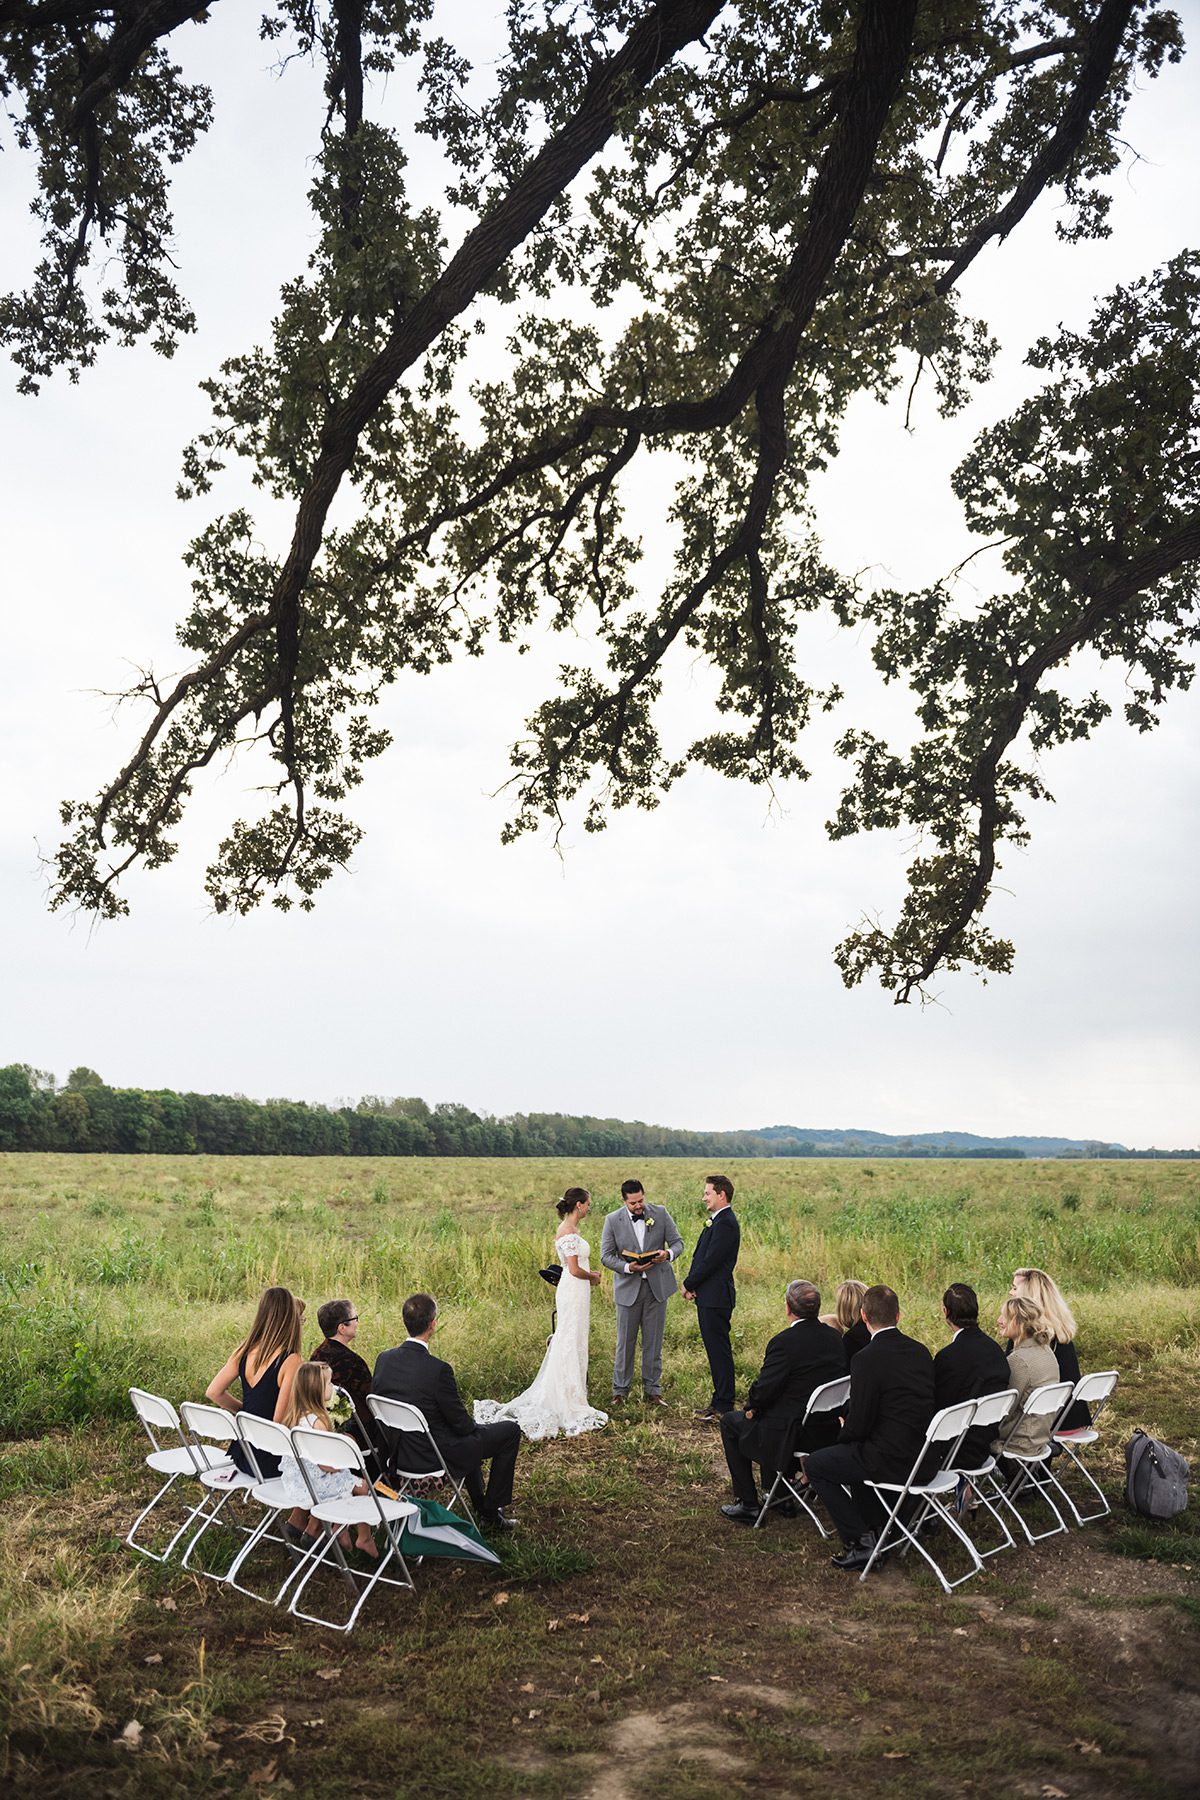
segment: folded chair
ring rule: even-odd
[[[1071,1403],[1075,1387],[1070,1381],[1043,1384],[1029,1393],[1021,1410],[1002,1434],[996,1456],[1016,1465],[1015,1472],[1002,1483],[993,1472],[984,1478],[984,1486],[1015,1516],[1030,1545],[1067,1530],[1067,1523],[1053,1500],[1053,1491],[1060,1486],[1050,1469],[1054,1429],[1060,1423]],[[1046,1443],[1040,1451],[1032,1453],[1013,1451],[1008,1442],[1025,1419],[1050,1417],[1053,1421]],[[1030,1491],[1041,1497],[1056,1522],[1043,1532],[1033,1532],[1016,1506],[1017,1498]]]
[[[405,1522],[420,1512],[414,1501],[384,1499],[373,1487],[360,1446],[346,1435],[298,1427],[291,1432],[293,1451],[312,1497],[311,1516],[326,1526],[327,1534],[316,1552],[305,1557],[288,1609],[296,1617],[342,1631],[351,1630],[369,1594],[380,1584],[411,1590],[415,1587],[401,1551],[400,1538]],[[331,1560],[352,1594],[358,1581],[364,1584],[344,1622],[301,1610],[301,1602],[311,1578]],[[377,1564],[367,1573],[349,1566],[337,1537],[341,1528],[365,1524],[382,1533],[384,1545]],[[349,1471],[365,1484],[367,1492],[327,1501],[319,1500],[305,1462]],[[394,1561],[398,1563],[403,1578],[385,1575],[384,1570]]]
[[[885,1507],[893,1495],[887,1519],[859,1579],[864,1580],[877,1560],[903,1538],[905,1548],[914,1547],[934,1571],[946,1593],[983,1570],[983,1562],[946,1501],[954,1498],[958,1478],[955,1465],[964,1435],[972,1422],[979,1402],[970,1400],[940,1410],[929,1423],[924,1441],[904,1482],[867,1481],[865,1485],[872,1489]],[[967,1552],[971,1565],[965,1574],[950,1581],[927,1546],[920,1541],[918,1533],[933,1517],[940,1520]],[[919,1480],[921,1468],[936,1453],[941,1453],[937,1471]],[[910,1525],[900,1516],[906,1505],[915,1500],[921,1503]]]
[[[124,1542],[143,1556],[160,1563],[166,1562],[193,1521],[208,1511],[209,1495],[205,1494],[199,1507],[189,1507],[185,1517],[163,1551],[156,1552],[137,1540],[138,1530],[156,1509],[179,1479],[199,1481],[206,1472],[229,1464],[229,1459],[195,1442],[185,1433],[175,1408],[164,1398],[132,1387],[129,1392],[134,1409],[152,1445],[152,1452],[145,1457],[146,1466],[155,1473],[168,1477],[153,1498],[136,1518]],[[173,1438],[178,1441],[169,1447],[159,1440]]]
[[[954,1471],[957,1477],[971,1487],[980,1506],[986,1509],[998,1527],[1001,1534],[1001,1541],[987,1549],[980,1549],[976,1542],[976,1553],[985,1559],[1007,1548],[1015,1548],[1015,1541],[1002,1514],[998,1510],[985,1488],[984,1478],[992,1474],[996,1467],[995,1458],[989,1455],[984,1463],[974,1468],[959,1467]],[[971,1427],[997,1428],[1005,1418],[1016,1397],[1016,1390],[1011,1388],[995,1394],[983,1396],[976,1400]]]
[[[841,1411],[849,1397],[850,1376],[844,1376],[819,1386],[810,1395],[799,1429],[800,1435],[814,1414]],[[784,1471],[779,1470],[754,1524],[756,1529],[762,1526],[781,1485],[796,1503],[807,1514],[824,1538],[830,1534],[816,1511],[805,1489],[797,1487]],[[793,1454],[793,1477],[797,1474],[797,1466],[806,1452],[797,1449]]]
[[[415,1405],[371,1392],[367,1397],[367,1404],[376,1420],[387,1430],[423,1436],[427,1442],[429,1455],[433,1466],[418,1470],[401,1467],[398,1460],[404,1452],[401,1444],[388,1455],[387,1472],[394,1480],[400,1497],[410,1494],[419,1484],[447,1482],[453,1491],[454,1503],[463,1509],[468,1519],[475,1523],[474,1515],[465,1493],[465,1477],[456,1476],[449,1468],[431,1433],[423,1412]]]
[[[1067,1406],[1067,1414],[1077,1401],[1087,1403],[1091,1410],[1092,1426],[1068,1430],[1054,1429],[1051,1440],[1069,1459],[1071,1464],[1100,1500],[1100,1508],[1085,1514],[1080,1512],[1069,1492],[1050,1466],[1047,1471],[1057,1490],[1070,1508],[1076,1522],[1080,1526],[1106,1516],[1111,1510],[1109,1502],[1096,1480],[1084,1466],[1078,1451],[1096,1442],[1100,1434],[1095,1428],[1096,1421],[1106,1405],[1119,1379],[1118,1371],[1106,1371],[1082,1376],[1076,1384]]]
[[[245,1498],[255,1484],[256,1477],[245,1473],[230,1460],[226,1451],[222,1451],[225,1460],[215,1468],[205,1470],[200,1476],[201,1483],[208,1490],[213,1502],[204,1513],[181,1558],[181,1567],[190,1569],[193,1552],[203,1536],[219,1519],[230,1498],[236,1493]],[[202,1448],[207,1444],[224,1446],[238,1437],[234,1416],[216,1405],[184,1401],[179,1408],[183,1427],[190,1438]],[[215,1579],[225,1578],[202,1566],[193,1572]]]
[[[281,1477],[264,1477],[257,1452],[277,1457],[293,1454],[290,1433],[284,1426],[241,1411],[235,1417],[237,1435],[255,1474],[247,1498],[262,1509],[262,1516],[235,1557],[224,1577],[225,1584],[249,1598],[277,1605],[320,1546],[315,1536],[306,1552],[298,1550],[271,1529],[282,1515],[291,1511],[295,1502],[286,1495]],[[258,1592],[239,1581],[243,1566],[263,1541],[281,1545],[290,1551],[294,1559],[282,1583],[273,1595]]]

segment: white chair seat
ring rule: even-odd
[[[877,1481],[870,1484],[873,1488],[895,1492],[908,1492],[915,1496],[944,1493],[955,1489],[957,1485],[957,1474],[953,1471],[942,1471],[925,1483],[896,1483]]]
[[[157,1473],[172,1475],[182,1474],[194,1476],[196,1472],[196,1459],[201,1460],[210,1470],[230,1465],[230,1458],[201,1445],[197,1445],[190,1449],[186,1447],[152,1452],[145,1457],[146,1465]]]
[[[1094,1443],[1099,1437],[1099,1431],[1089,1428],[1078,1428],[1070,1431],[1057,1432],[1053,1433],[1053,1441],[1057,1443],[1069,1443],[1079,1445]]]
[[[393,1522],[408,1518],[418,1513],[419,1509],[414,1503],[402,1500],[390,1500],[380,1496],[364,1496],[347,1496],[340,1500],[324,1502],[309,1508],[311,1515],[325,1523],[353,1525],[366,1524],[374,1526],[379,1523],[379,1508],[383,1513],[385,1518]]]
[[[251,1489],[255,1486],[255,1479],[229,1462],[216,1468],[210,1469],[201,1475],[200,1480],[204,1486],[215,1491],[235,1492]]]
[[[252,1496],[256,1502],[267,1508],[277,1511],[289,1508],[294,1504],[281,1478],[273,1478],[252,1487]]]

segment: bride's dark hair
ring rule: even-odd
[[[567,1189],[561,1199],[555,1203],[558,1215],[561,1219],[577,1209],[581,1202],[591,1200],[588,1190],[578,1187]]]

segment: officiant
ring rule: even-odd
[[[682,1239],[668,1211],[662,1207],[647,1208],[642,1182],[632,1179],[622,1183],[622,1206],[606,1216],[601,1243],[601,1264],[613,1272],[617,1322],[612,1402],[619,1406],[626,1400],[632,1383],[637,1338],[641,1335],[641,1378],[646,1402],[665,1407],[662,1391],[662,1351],[667,1302],[678,1286],[671,1264],[683,1251]]]

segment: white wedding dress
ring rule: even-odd
[[[581,1269],[589,1268],[590,1245],[580,1236],[572,1232],[556,1240],[556,1253],[564,1272],[557,1286],[557,1325],[537,1375],[528,1388],[506,1404],[484,1399],[474,1402],[474,1417],[479,1424],[500,1420],[516,1420],[526,1438],[541,1439],[562,1435],[573,1436],[607,1425],[608,1415],[588,1405],[587,1385],[591,1283],[573,1277],[566,1265],[567,1257],[575,1254]]]

